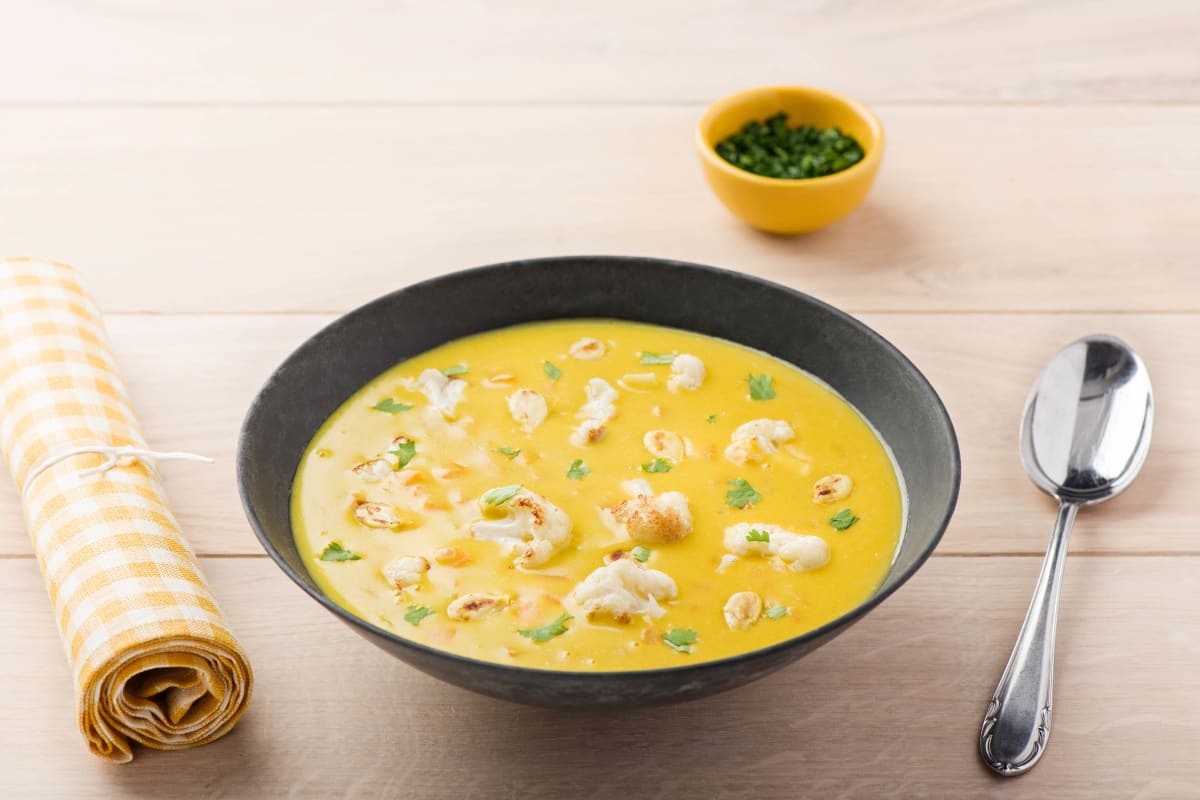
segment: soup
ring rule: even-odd
[[[730,342],[675,329],[615,320],[574,320],[527,324],[466,337],[407,360],[368,383],[328,419],[303,456],[292,493],[292,515],[297,544],[313,577],[330,597],[365,620],[415,642],[470,657],[517,666],[564,670],[613,671],[669,667],[728,657],[789,639],[837,618],[865,601],[885,578],[900,540],[904,514],[901,481],[888,451],[864,418],[827,386],[785,362]]]

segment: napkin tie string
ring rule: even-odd
[[[194,453],[179,451],[156,451],[128,445],[120,446],[95,444],[91,445],[81,445],[55,454],[44,459],[31,469],[22,489],[22,499],[23,505],[35,480],[53,466],[71,457],[84,454],[97,454],[105,456],[105,460],[99,465],[78,470],[75,474],[81,479],[97,474],[105,474],[111,469],[121,466],[121,461],[130,460],[139,462],[157,474],[157,461],[187,461],[207,463],[214,463],[214,459]]]

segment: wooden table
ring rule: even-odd
[[[80,266],[106,314],[119,359],[153,446],[214,454],[217,467],[170,466],[168,489],[214,588],[258,670],[253,707],[232,735],[199,751],[139,754],[132,766],[112,767],[88,755],[76,729],[70,678],[11,486],[0,489],[0,625],[6,642],[0,662],[0,795],[7,797],[948,797],[1200,797],[1200,605],[1193,588],[1200,570],[1200,427],[1188,422],[1200,402],[1200,147],[1200,6],[1189,0],[1025,4],[1015,0],[875,3],[681,2],[398,4],[351,2],[0,3],[0,252],[67,260]],[[571,253],[662,255],[740,269],[807,291],[856,314],[906,351],[941,392],[959,428],[965,465],[960,509],[938,553],[895,597],[832,645],[752,687],[667,710],[590,713],[547,712],[480,698],[417,673],[360,640],[290,584],[261,552],[241,513],[232,477],[235,433],[246,405],[273,364],[331,317],[392,288],[453,269],[517,257]],[[992,778],[975,755],[977,725],[1024,613],[1052,521],[1053,505],[1024,478],[1014,445],[1024,394],[1044,360],[1067,340],[1098,330],[1125,337],[1145,355],[1160,402],[1156,441],[1142,478],[1118,501],[1080,516],[1062,597],[1054,739],[1042,764],[1015,782]],[[890,137],[880,181],[863,208],[840,225],[801,239],[761,236],[729,216],[704,187],[691,145],[692,127],[707,102],[737,89],[773,81],[825,85],[864,99],[880,114]]]

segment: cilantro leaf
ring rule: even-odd
[[[561,369],[560,369],[550,361],[546,360],[543,363],[545,373],[552,381],[556,381],[564,375]]]
[[[340,562],[361,560],[362,556],[349,550],[345,549],[341,543],[337,541],[331,541],[325,548],[319,557],[321,561],[332,562]]]
[[[538,628],[530,629],[519,629],[517,632],[522,636],[530,639],[536,642],[546,642],[564,633],[568,630],[564,623],[572,619],[572,616],[565,613],[546,625]]]
[[[670,463],[663,458],[659,457],[654,459],[650,462],[641,464],[641,469],[648,473],[666,473],[670,471],[671,467]]]
[[[668,646],[680,653],[692,653],[692,645],[698,641],[699,637],[698,633],[691,629],[674,629],[669,632],[662,635],[662,639]]]
[[[396,469],[398,471],[405,466],[415,457],[416,451],[416,441],[402,437],[396,441],[396,449],[389,451],[389,454],[394,455],[398,458]]]
[[[409,609],[404,616],[405,621],[415,626],[419,625],[426,617],[434,615],[436,613],[428,607],[415,604],[410,604]]]
[[[513,460],[521,453],[521,449],[516,449],[506,446],[504,447],[498,448],[497,452],[506,456],[509,460]]]
[[[839,531],[845,531],[856,523],[861,518],[854,516],[849,507],[842,510],[828,520],[830,525]]]
[[[565,476],[573,480],[581,480],[590,473],[590,469],[584,464],[583,460],[576,458],[571,464]]]
[[[776,398],[776,393],[773,387],[773,379],[770,375],[762,374],[756,375],[751,374],[747,377],[751,399],[759,401],[766,401]]]
[[[726,505],[731,507],[742,508],[759,502],[763,498],[749,482],[741,478],[727,482],[732,488],[726,492]]]
[[[778,604],[774,604],[767,609],[764,615],[771,620],[780,620],[790,612],[788,608]]]
[[[639,562],[645,562],[649,559],[651,552],[649,549],[641,545],[636,545],[631,551],[632,557]]]
[[[448,367],[442,369],[441,372],[448,377],[456,376],[466,374],[468,370],[467,366],[461,364]]]
[[[390,397],[382,400],[371,408],[373,409],[391,414],[395,414],[401,412],[409,410],[413,407],[412,405],[397,401]]]
[[[672,364],[677,356],[672,353],[662,354],[658,354],[646,351],[643,351],[640,355],[640,359],[639,363],[643,365],[657,365]]]
[[[519,492],[523,487],[519,484],[511,485],[493,488],[484,493],[482,497],[483,501],[488,505],[497,506],[501,505],[509,500]]]
[[[768,531],[752,529],[746,534],[746,541],[751,542],[770,542],[770,535]]]
[[[710,414],[706,421],[710,424],[715,424],[717,421],[717,416],[714,414]]]

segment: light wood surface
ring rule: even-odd
[[[1200,608],[1191,589],[1200,561],[1196,408],[1200,405],[1200,149],[1200,7],[1193,2],[912,2],[412,3],[28,3],[0,0],[0,251],[75,262],[105,310],[118,358],[152,445],[216,455],[217,466],[166,465],[173,503],[257,669],[256,699],[234,735],[195,752],[141,754],[130,767],[114,768],[89,757],[76,730],[69,677],[12,486],[0,485],[0,627],[8,642],[0,657],[0,797],[316,797],[1189,798],[1200,796],[1194,745],[1200,737]],[[232,473],[237,426],[261,380],[294,346],[340,313],[394,287],[454,269],[518,257],[596,252],[659,255],[739,269],[805,290],[856,314],[906,352],[940,391],[958,427],[965,467],[959,511],[940,549],[909,585],[839,639],[801,662],[743,690],[674,708],[595,714],[548,712],[479,698],[411,670],[361,640],[304,596],[262,554],[241,513]],[[1099,330],[1126,337],[1148,361],[1159,402],[1155,443],[1142,478],[1115,503],[1080,514],[1064,587],[1052,745],[1036,771],[1014,782],[992,778],[974,753],[977,724],[1019,626],[1052,522],[1052,505],[1022,475],[1014,440],[1027,387],[1046,358],[1066,341]],[[708,193],[695,162],[691,129],[706,103],[736,89],[775,81],[830,86],[869,101],[887,127],[888,149],[879,181],[864,207],[840,225],[798,240],[759,235],[730,217]]]

